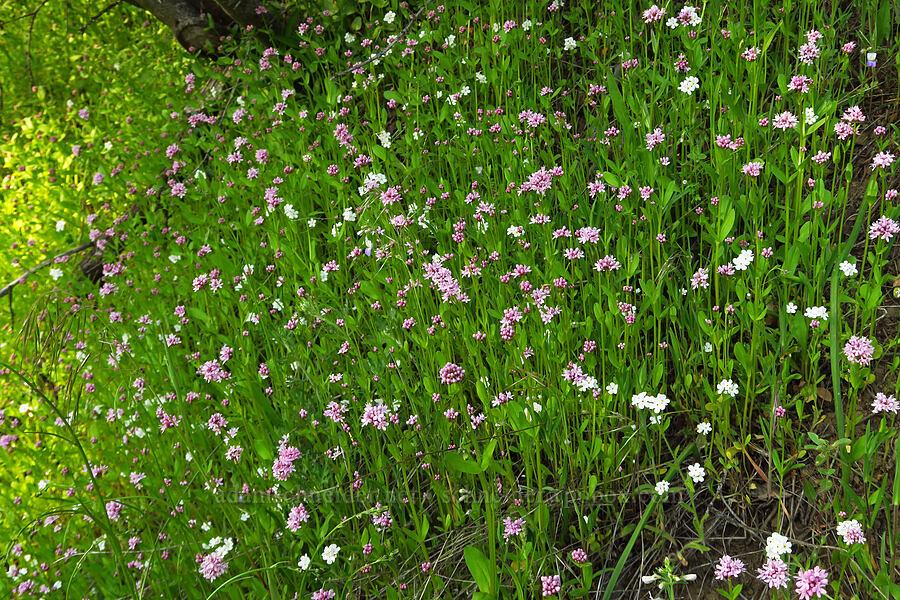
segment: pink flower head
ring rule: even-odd
[[[789,577],[787,565],[779,558],[768,559],[764,565],[757,571],[757,578],[764,582],[770,589],[787,588]]]
[[[886,241],[890,241],[894,234],[900,233],[900,225],[894,220],[882,215],[877,221],[870,226],[869,233],[870,239],[874,240],[880,238]]]
[[[600,272],[611,271],[620,269],[621,265],[613,255],[607,255],[594,263],[594,269]]]
[[[799,123],[798,118],[788,111],[775,115],[773,122],[773,127],[784,130],[796,127]]]
[[[123,505],[115,501],[111,501],[106,504],[106,510],[108,518],[113,521],[117,521],[119,517]]]
[[[661,20],[665,13],[665,9],[658,7],[655,3],[651,7],[643,12],[643,18],[645,23],[649,24]]]
[[[718,562],[715,571],[715,580],[721,580],[728,579],[732,577],[738,576],[746,570],[744,563],[740,560],[732,558],[730,555],[723,555],[721,559]]]
[[[558,575],[553,575],[551,576],[541,576],[542,594],[543,597],[548,597],[556,594],[561,591],[561,577]]]
[[[745,164],[742,168],[743,174],[754,177],[758,177],[763,169],[763,163],[760,161],[755,161]]]
[[[453,363],[448,362],[445,366],[441,368],[439,372],[440,378],[442,384],[451,384],[461,382],[465,374],[465,370]]]
[[[504,539],[508,541],[511,537],[521,535],[524,529],[525,520],[521,519],[513,519],[510,517],[506,517],[504,521],[504,534],[503,532]]]
[[[297,506],[290,509],[285,526],[291,531],[296,532],[302,525],[302,524],[308,520],[310,515],[302,503]]]
[[[836,529],[838,535],[842,537],[845,544],[849,545],[858,543],[860,544],[865,543],[866,540],[861,523],[857,520],[840,521]]]
[[[795,577],[796,592],[801,600],[808,600],[815,596],[820,597],[826,594],[825,586],[828,584],[828,573],[817,565],[811,569],[804,571],[800,571]]]
[[[229,563],[225,561],[218,553],[214,552],[205,556],[202,560],[199,568],[199,572],[206,580],[213,581],[225,573]]]
[[[874,156],[871,168],[873,171],[877,168],[881,168],[886,169],[891,166],[895,158],[893,154],[886,152],[880,152]]]
[[[895,414],[900,410],[900,402],[892,395],[888,396],[883,393],[878,392],[872,406],[873,413],[888,412]]]
[[[864,366],[869,364],[874,354],[874,347],[871,341],[867,338],[856,336],[852,336],[845,345],[843,351],[845,355],[851,363],[859,364]]]

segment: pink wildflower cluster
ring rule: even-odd
[[[524,192],[533,191],[543,196],[552,187],[553,177],[561,177],[564,173],[561,167],[556,166],[548,170],[544,167],[531,174],[526,181],[521,184],[518,192],[520,196]]]
[[[302,503],[297,506],[290,509],[286,522],[286,526],[291,532],[295,532],[309,519],[310,515]]]
[[[465,370],[453,363],[449,362],[439,370],[439,374],[441,383],[449,385],[455,383],[461,382],[465,374]]]
[[[225,561],[218,553],[214,552],[202,557],[200,563],[199,572],[206,580],[213,581],[225,573],[229,563]]]
[[[867,338],[859,336],[852,336],[845,345],[843,350],[844,354],[851,363],[862,365],[864,366],[869,364],[874,354],[874,347],[871,341]]]
[[[279,447],[279,455],[274,461],[272,471],[274,477],[280,481],[286,481],[295,470],[294,462],[300,458],[300,452],[296,447],[287,445],[287,435],[281,441]]]

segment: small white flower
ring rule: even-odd
[[[843,261],[839,266],[840,269],[845,276],[849,277],[857,274],[858,270],[855,264],[848,261]]]
[[[475,74],[475,78],[478,83],[487,83],[487,80],[486,76],[480,71]]]
[[[816,306],[814,307],[809,307],[805,310],[804,314],[807,318],[814,319],[820,319],[824,321],[828,319],[828,314],[824,306]]]
[[[332,545],[327,546],[323,551],[322,557],[325,562],[330,565],[334,563],[341,548],[335,544],[330,544]]]
[[[168,258],[173,264],[178,262],[182,257],[179,255],[170,255]]]
[[[391,144],[391,138],[390,134],[386,131],[382,131],[376,135],[381,145],[386,148],[390,148]]]
[[[606,391],[611,395],[616,395],[618,391],[619,387],[617,383],[615,382],[610,382],[606,387]]]
[[[753,252],[749,249],[745,249],[734,259],[733,263],[735,270],[741,271],[746,270],[752,263],[754,256]]]
[[[108,151],[112,149],[113,145],[111,141],[107,141],[104,145],[104,149]]]
[[[694,76],[689,76],[681,82],[678,89],[684,93],[691,95],[695,90],[699,88],[699,79]]]
[[[807,107],[804,112],[805,116],[805,124],[809,126],[813,125],[818,119],[818,117],[815,113],[813,107]]]
[[[668,481],[662,481],[658,482],[655,486],[656,493],[661,496],[665,495],[670,489],[670,485]],[[654,579],[651,579],[650,582],[645,581],[645,583],[649,583],[655,580],[655,576]],[[641,579],[647,579],[646,577]]]
[[[307,570],[311,562],[311,560],[308,555],[304,554],[298,561],[298,567],[305,571]]]
[[[717,389],[717,394],[723,395],[728,395],[734,398],[739,393],[739,389],[737,384],[730,379],[724,379],[718,384]]]
[[[292,204],[286,204],[282,207],[287,218],[292,219],[290,220],[295,220],[299,217],[299,213],[295,210]]]
[[[344,39],[347,44],[349,44],[353,43],[356,39],[354,35],[349,32],[345,34]]]
[[[577,42],[571,37],[569,37],[564,40],[564,49],[565,51],[569,51],[575,49],[577,46]]]
[[[250,514],[246,512],[242,512],[240,516],[241,521],[245,522],[250,519],[251,515]]]
[[[785,309],[788,314],[794,314],[797,312],[798,308],[796,304],[792,302],[790,302],[786,305]]]
[[[314,228],[316,225],[316,219],[312,218],[310,218],[307,222],[308,227],[310,228]]]
[[[713,351],[713,347],[711,343],[707,341],[704,345],[704,352],[707,353],[712,353]]]
[[[390,24],[395,20],[396,14],[392,11],[387,12],[384,17],[384,22]]]
[[[50,277],[55,281],[62,277],[63,276],[63,272],[61,269],[57,268],[51,268],[49,272]]]
[[[527,19],[522,22],[521,26],[524,31],[529,31],[531,28],[533,24],[531,20]]]
[[[792,550],[792,545],[788,538],[776,532],[767,538],[765,550],[768,559],[776,559],[785,554],[790,554]]]
[[[705,471],[702,466],[698,463],[694,463],[688,467],[688,474],[694,483],[700,483],[704,481],[705,477]]]
[[[64,220],[58,220],[55,225],[57,233],[58,232],[60,232],[64,230],[66,223]]]
[[[846,544],[865,543],[865,537],[863,533],[862,526],[858,520],[849,520],[839,522],[836,529],[837,535],[841,536]]]
[[[712,425],[708,422],[702,422],[697,425],[696,430],[698,434],[703,434],[708,435],[712,430]]]

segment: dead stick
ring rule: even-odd
[[[389,44],[385,49],[366,60],[356,64],[349,68],[333,76],[332,79],[340,77],[346,74],[359,69],[364,66],[382,58],[388,54],[396,43],[405,37],[412,25],[424,10],[426,6],[423,6],[414,14],[409,22],[394,41]]]
[[[26,278],[39,270],[44,268],[54,263],[57,259],[71,255],[94,246],[94,242],[87,242],[75,248],[71,249],[45,261],[34,267],[26,272],[18,278],[1,289],[0,290],[0,298],[10,294],[14,287],[24,282]]]

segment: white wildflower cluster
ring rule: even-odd
[[[390,148],[391,144],[391,136],[388,132],[383,130],[376,135],[380,144],[386,149]]]
[[[341,548],[335,544],[331,544],[324,548],[322,555],[323,560],[330,565],[334,563]]]
[[[596,378],[591,376],[583,376],[576,384],[581,392],[585,392],[589,390],[598,389],[598,382]]]
[[[828,320],[828,313],[824,306],[812,306],[814,307],[809,307],[805,310],[804,314],[807,318],[814,319],[819,319],[823,321]]]
[[[387,178],[384,174],[372,172],[368,174],[364,180],[363,185],[358,188],[358,192],[360,196],[364,196],[370,191],[386,184],[387,182]]]
[[[232,538],[213,537],[210,541],[203,545],[203,548],[213,554],[217,554],[220,558],[224,559],[228,553],[234,548],[234,542]],[[208,531],[209,527],[203,530]],[[204,525],[208,525],[205,522]]]
[[[686,26],[697,27],[702,21],[698,8],[688,5],[681,10],[677,16],[670,17],[666,22],[666,25],[671,29],[675,29],[681,26]]]
[[[728,395],[734,398],[739,393],[739,389],[737,384],[730,379],[724,379],[718,384],[717,389],[717,394],[723,395]]]
[[[735,270],[740,271],[747,270],[752,263],[754,256],[753,252],[749,249],[745,249],[734,259],[733,264]]]
[[[690,95],[699,88],[699,79],[694,76],[688,76],[680,84],[678,89],[684,93]]]
[[[702,483],[705,479],[705,471],[703,467],[698,463],[694,463],[688,467],[688,474],[691,479],[694,483]]]
[[[813,125],[818,120],[818,116],[815,113],[813,107],[807,107],[804,112],[805,118],[804,116],[805,124],[809,126]]]
[[[664,394],[658,394],[655,396],[648,395],[645,391],[632,396],[631,403],[638,410],[648,409],[653,411],[654,413],[659,414],[666,409],[670,401]]]
[[[855,264],[848,261],[844,261],[839,264],[839,268],[844,275],[848,277],[856,275],[859,272]]]
[[[765,550],[767,558],[774,560],[779,558],[785,554],[790,554],[792,550],[792,545],[788,538],[776,532],[771,535],[767,538]]]

